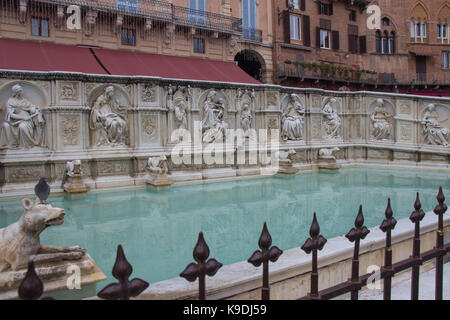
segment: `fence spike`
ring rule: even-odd
[[[386,233],[385,259],[383,270],[387,271],[386,275],[384,279],[383,296],[384,300],[391,300],[391,287],[393,271],[392,270],[392,259],[391,236],[391,230],[394,229],[397,222],[393,216],[393,212],[391,207],[390,198],[388,198],[388,203],[385,212],[385,218],[380,226],[381,230]]]
[[[366,237],[370,231],[364,225],[364,219],[362,211],[362,205],[360,205],[357,216],[354,223],[355,227],[350,230],[346,235],[350,242],[355,242],[354,248],[354,252],[352,262],[352,269],[351,282],[355,285],[351,291],[351,300],[358,300],[358,292],[361,288],[361,284],[359,280],[359,254],[360,240]]]
[[[310,238],[307,239],[301,248],[303,250],[308,254],[312,251],[312,261],[311,284],[311,291],[309,295],[311,299],[320,299],[318,292],[318,270],[317,251],[322,249],[327,241],[327,239],[320,235],[320,227],[317,220],[316,214],[314,211],[313,220],[310,229]]]
[[[436,248],[440,250],[439,254],[436,258],[435,288],[435,300],[442,300],[443,296],[443,258],[446,253],[444,249],[444,233],[443,216],[447,209],[447,205],[444,203],[445,199],[443,191],[440,185],[437,197],[438,204],[433,210],[436,215],[438,215],[438,226],[436,242]]]
[[[191,262],[180,274],[180,276],[191,282],[192,282],[199,278],[199,300],[206,300],[205,279],[206,275],[213,277],[222,266],[222,264],[213,258],[207,260],[210,253],[209,248],[205,240],[202,232],[200,232],[196,245],[193,251],[193,256],[195,261],[197,261],[197,264]]]
[[[129,300],[130,297],[134,297],[138,295],[144,291],[149,285],[149,283],[139,278],[134,278],[130,282],[129,277],[132,273],[133,269],[131,265],[126,258],[124,251],[121,245],[118,245],[116,258],[115,263],[113,267],[112,273],[113,277],[120,281],[117,283],[112,283],[103,288],[97,295],[101,298],[107,300]]]
[[[272,243],[272,239],[268,229],[265,221],[263,227],[258,243],[261,250],[256,250],[247,261],[256,267],[257,267],[263,264],[263,279],[262,294],[261,296],[262,300],[270,300],[269,274],[269,260],[272,262],[276,262],[283,252],[283,251],[276,246],[270,247]]]

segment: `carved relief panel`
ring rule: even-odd
[[[369,111],[369,136],[371,140],[380,141],[393,141],[394,137],[395,121],[394,122],[395,111],[392,103],[382,98],[378,98],[370,104]]]
[[[129,117],[128,112],[131,104],[129,99],[129,95],[125,92],[120,87],[112,85],[104,85],[94,89],[91,94],[88,101],[91,108],[89,118],[89,127],[91,134],[91,145],[96,147],[109,146],[121,146],[129,145]]]
[[[59,105],[81,105],[81,86],[80,82],[74,81],[56,81],[56,103]]]
[[[305,125],[305,114],[306,110],[303,95],[301,98],[298,94],[291,93],[284,96],[281,101],[281,109],[282,113],[281,118],[281,139],[284,141],[304,141],[305,137],[304,129]]]
[[[450,106],[438,103],[432,103],[424,102],[421,108],[422,112],[419,114],[420,118],[420,135],[424,144],[440,146],[448,148],[450,139]]]
[[[0,132],[0,147],[6,149],[28,149],[37,147],[40,148],[46,146],[46,121],[43,110],[48,104],[48,96],[42,89],[42,87],[30,82],[22,81],[16,81],[4,84],[0,89],[0,101],[2,125],[2,129]],[[42,84],[49,84],[43,82]]]
[[[141,138],[141,145],[147,145],[158,144],[160,140],[160,132],[161,128],[159,126],[159,116],[157,112],[143,112],[140,116],[140,130],[139,130]]]

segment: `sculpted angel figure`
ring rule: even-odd
[[[224,137],[227,129],[228,129],[228,124],[223,120],[224,110],[223,100],[217,97],[218,96],[216,91],[212,90],[208,95],[206,100],[204,104],[204,114],[202,122],[203,142],[210,143],[214,141]]]
[[[298,99],[294,93],[289,96],[289,100],[281,119],[282,125],[281,136],[284,141],[291,140],[302,140],[303,123],[305,110]]]
[[[375,139],[380,140],[388,139],[389,138],[392,125],[390,124],[389,120],[392,116],[385,108],[383,99],[380,98],[376,100],[376,106],[374,111],[371,115],[371,119],[373,124],[373,130],[372,134]]]
[[[434,104],[428,104],[423,117],[422,122],[424,126],[423,131],[426,141],[431,144],[438,145],[449,146],[448,139],[449,133],[448,129],[440,125],[439,120],[439,115]]]
[[[323,106],[322,113],[325,119],[325,128],[327,136],[327,138],[331,138],[334,139],[339,138],[340,134],[339,133],[341,126],[341,119],[336,111],[333,107],[337,102],[336,98],[331,98],[327,104],[325,104],[324,108]]]
[[[109,86],[105,89],[104,93],[99,96],[95,102],[90,115],[90,129],[99,131],[96,144],[98,145],[107,144],[118,144],[125,143],[126,139],[126,131],[127,127],[125,107],[119,105],[118,101],[114,97],[114,86]]]
[[[23,90],[22,85],[17,84],[12,87],[12,96],[7,100],[5,116],[2,126],[2,138],[1,136],[2,145],[24,148],[30,148],[36,146],[42,145],[45,121],[39,107],[33,104],[22,96]]]

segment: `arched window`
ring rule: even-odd
[[[386,18],[384,18],[381,20],[382,26],[389,26],[390,24],[390,23],[389,19],[385,17]]]
[[[382,48],[381,37],[381,33],[378,29],[376,32],[376,53],[382,53]]]
[[[389,54],[395,54],[395,33],[393,30],[390,35],[389,42]]]
[[[386,31],[384,31],[382,39],[382,53],[384,54],[388,54],[389,52],[389,39],[388,32]]]

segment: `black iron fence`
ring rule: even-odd
[[[444,257],[450,250],[450,244],[444,244],[444,229],[443,216],[447,209],[443,192],[440,186],[437,198],[438,203],[433,211],[438,216],[438,226],[436,236],[436,246],[431,250],[420,253],[420,221],[424,218],[425,214],[421,207],[418,192],[414,205],[414,209],[409,218],[414,225],[414,233],[412,254],[409,258],[393,264],[392,259],[392,253],[391,234],[395,227],[397,222],[393,215],[389,198],[385,212],[385,218],[379,227],[386,235],[386,241],[384,251],[384,265],[380,271],[380,278],[384,281],[383,292],[384,300],[391,300],[392,276],[411,267],[411,300],[417,300],[419,296],[419,277],[420,265],[427,261],[435,259],[435,300],[443,300],[443,273]],[[310,235],[301,248],[308,254],[312,253],[311,285],[309,294],[299,300],[322,300],[331,299],[350,292],[351,300],[358,300],[358,294],[361,289],[368,284],[369,279],[374,273],[359,275],[359,253],[360,243],[370,232],[364,225],[362,206],[360,206],[355,221],[354,226],[346,235],[349,241],[354,242],[354,249],[351,274],[349,280],[319,291],[318,252],[323,249],[327,241],[320,233],[320,228],[315,212],[310,229]],[[111,300],[126,300],[137,296],[150,286],[148,282],[137,278],[129,280],[133,268],[126,258],[122,246],[118,245],[117,255],[112,274],[120,282],[109,284],[98,293],[99,298]],[[190,263],[179,275],[192,283],[198,278],[200,300],[206,299],[206,289],[205,276],[214,276],[223,265],[214,258],[209,259],[210,251],[201,231],[193,252],[193,256],[196,263]],[[272,239],[265,222],[258,243],[260,250],[256,250],[247,261],[257,267],[263,264],[261,300],[270,300],[269,271],[269,262],[276,262],[283,252],[277,247],[272,245]],[[43,292],[43,285],[35,271],[34,263],[31,261],[28,266],[28,271],[18,290],[19,298],[24,299],[39,299]],[[53,299],[48,297],[41,299]]]

